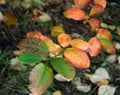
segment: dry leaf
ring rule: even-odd
[[[49,14],[45,13],[42,13],[42,15],[38,17],[38,22],[39,20],[43,22],[49,21],[53,20],[52,19]]]
[[[4,17],[1,11],[0,12],[0,23],[4,18]]]
[[[61,91],[57,90],[58,91],[56,91],[51,95],[62,95]]]
[[[120,37],[120,27],[117,27],[117,33]]]
[[[106,60],[110,63],[113,63],[117,61],[117,55],[115,54],[113,55],[111,55],[107,56]]]
[[[25,9],[27,9],[31,7],[33,3],[33,1],[31,0],[23,0],[21,4]]]
[[[76,89],[81,92],[88,93],[91,89],[91,85],[83,84],[84,85],[76,86]]]
[[[118,64],[120,64],[120,56],[118,56],[117,59],[118,60]]]
[[[116,91],[116,87],[115,87],[108,85],[104,85],[100,86],[98,91],[98,95],[114,95],[115,91]]]
[[[115,45],[115,48],[118,50],[120,50],[120,43],[117,42]]]
[[[73,85],[78,86],[80,86],[82,84],[81,81],[80,77],[75,77],[72,81]]]
[[[16,25],[17,24],[17,20],[16,16],[12,13],[10,12],[6,12],[5,14],[4,12],[4,17],[3,21],[5,24],[12,25]]]
[[[0,4],[6,4],[6,0],[0,0]]]
[[[54,77],[57,81],[64,82],[68,81],[60,74],[56,74]]]

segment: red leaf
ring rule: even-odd
[[[89,20],[90,28],[91,26],[91,31],[97,31],[101,24],[101,21],[97,18],[92,18]]]
[[[92,1],[93,0],[74,0],[74,2],[77,7],[84,8],[88,6]]]
[[[104,8],[102,6],[98,5],[94,5],[94,7],[93,5],[90,11],[90,16],[91,16],[103,13],[104,12]]]
[[[62,33],[64,34],[59,34],[58,36],[58,40],[59,44],[63,47],[66,47],[70,45],[71,41],[71,37],[67,34],[66,34]]]
[[[73,39],[71,42],[72,47],[73,47],[84,50],[88,49],[89,44],[88,46],[88,44],[89,43],[83,40],[78,38],[79,39]]]
[[[94,0],[94,3],[100,5],[104,8],[106,7],[106,0]]]
[[[105,38],[111,40],[112,39],[112,35],[109,30],[102,28],[100,28],[97,33],[97,37],[100,38]]]
[[[103,38],[101,38],[99,39],[103,47],[107,52],[111,54],[115,53],[116,49],[115,51],[115,45],[114,45],[112,41],[111,43],[111,40]]]
[[[88,51],[91,56],[97,56],[100,52],[102,48],[101,45],[102,44],[98,41],[100,40],[98,40],[94,37],[90,39],[88,43],[89,43]]]
[[[88,68],[90,65],[90,61],[88,55],[82,50],[75,48],[68,48],[64,51],[64,55],[67,60],[73,65],[76,67],[86,69],[84,68]]]
[[[87,14],[86,16],[85,12],[78,8],[75,7],[67,9],[67,11],[66,12],[68,17],[74,20],[83,20],[87,18]]]

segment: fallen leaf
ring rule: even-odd
[[[49,21],[53,20],[52,19],[49,14],[43,12],[38,18],[37,21],[45,22]]]
[[[30,8],[32,6],[33,2],[34,1],[28,0],[23,0],[21,4],[23,8],[24,7],[26,9]]]
[[[79,38],[75,39],[74,38],[71,42],[71,46],[82,50],[87,50],[89,46],[88,42],[85,41]]]
[[[116,52],[115,46],[113,42],[112,43],[109,39],[101,38],[98,40],[101,42],[102,46],[108,53],[112,54]]]
[[[81,92],[88,93],[91,89],[91,85],[83,84],[84,85],[76,86],[76,89]]]
[[[90,77],[90,81],[95,84],[98,82],[102,82],[104,78],[97,74],[95,74]]]
[[[116,87],[115,87],[108,85],[103,85],[99,87],[98,91],[98,95],[114,95],[115,91],[116,91]]]
[[[118,50],[120,50],[120,43],[117,42],[115,45],[115,48]]]
[[[88,51],[91,56],[96,56],[100,53],[102,48],[101,44],[97,38],[94,37],[92,38],[88,41],[89,47],[88,46]]]
[[[86,8],[92,1],[93,0],[74,0],[75,6],[82,8]]]
[[[118,60],[118,64],[120,64],[120,56],[118,56],[117,59]]]
[[[58,91],[56,91],[51,95],[62,95],[61,91],[57,90]]]
[[[3,22],[8,25],[16,25],[17,23],[17,19],[15,15],[11,12],[6,12],[5,14],[4,12],[4,17]]]
[[[108,63],[113,63],[117,61],[117,55],[115,54],[113,55],[111,55],[107,56],[106,61],[110,62]]]
[[[88,17],[85,12],[81,10],[82,9],[75,7],[71,7],[73,8],[68,8],[66,12],[68,18],[70,18],[74,20],[83,20],[88,18]]]
[[[94,3],[100,5],[104,8],[106,7],[106,0],[94,0]]]
[[[54,77],[57,81],[64,82],[68,81],[60,74],[56,74]]]
[[[65,57],[70,63],[76,67],[84,69],[89,67],[90,65],[90,61],[88,55],[82,50],[75,48],[68,48],[64,51],[64,55]]]
[[[109,30],[102,28],[100,28],[97,32],[97,37],[100,38],[105,38],[111,40],[112,39],[112,35]]]
[[[71,42],[71,38],[70,35],[63,33],[64,34],[59,34],[57,40],[58,38],[58,42],[62,47],[66,47],[69,46]]]
[[[117,33],[120,37],[120,27],[117,27]]]
[[[89,13],[90,16],[101,14],[104,12],[104,8],[102,6],[98,5],[93,5],[90,11],[90,15]]]
[[[97,18],[90,18],[89,22],[91,29],[91,31],[97,31],[101,24],[101,21]]]
[[[6,4],[6,0],[0,0],[0,4]]]
[[[0,12],[0,23],[4,18],[4,17],[1,11]]]
[[[53,26],[49,29],[51,29],[51,34],[53,37],[57,37],[59,34],[65,33],[63,28],[60,26]]]

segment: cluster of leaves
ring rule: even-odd
[[[56,37],[57,37],[58,44],[54,43],[53,40],[48,37],[44,35],[40,32],[36,30],[31,32],[28,32],[25,39],[22,40],[17,46],[20,50],[20,51],[24,52],[17,58],[24,64],[35,64],[35,67],[32,70],[29,77],[30,84],[29,87],[33,95],[42,95],[46,90],[49,86],[52,83],[54,74],[53,73],[53,69],[58,73],[62,75],[62,77],[68,81],[69,81],[74,78],[75,74],[75,67],[82,69],[86,69],[86,68],[90,67],[90,60],[87,53],[91,56],[98,56],[102,49],[103,47],[108,53],[112,54],[115,53],[115,47],[112,41],[112,36],[109,30],[106,29],[101,27],[101,23],[100,19],[96,18],[95,16],[104,12],[106,5],[106,0],[94,0],[94,2],[91,1],[93,0],[74,0],[75,6],[71,8],[69,8],[64,12],[64,16],[70,19],[76,20],[79,21],[84,20],[84,22],[89,23],[91,31],[94,31],[97,35],[88,40],[90,41],[84,41],[83,39],[79,38],[73,38],[68,34],[66,34],[62,28],[58,26],[53,26],[51,29],[51,34]],[[87,7],[91,7],[91,9],[89,15],[82,10]]]

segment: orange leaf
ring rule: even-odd
[[[103,13],[104,12],[104,8],[102,6],[98,5],[94,5],[94,7],[93,5],[90,11],[90,16],[91,16]]]
[[[36,30],[32,31],[34,32],[28,32],[26,36],[29,38],[33,38],[40,39],[42,34],[40,34],[42,33]]]
[[[88,44],[89,43],[83,40],[78,38],[79,39],[73,39],[71,42],[72,47],[73,47],[84,50],[88,49],[89,44],[88,46]]]
[[[80,8],[75,7],[71,8],[67,9],[66,13],[67,11],[67,16],[72,19],[75,20],[83,20],[87,18],[87,16],[84,11],[83,12]]]
[[[9,25],[16,25],[17,24],[17,20],[16,16],[12,13],[10,12],[6,12],[4,15],[4,17],[3,22]]]
[[[82,50],[75,48],[68,48],[64,51],[64,55],[67,60],[73,65],[76,67],[86,69],[84,68],[88,68],[90,65],[90,61],[88,55]]]
[[[74,0],[74,2],[77,7],[84,8],[88,6],[92,1],[93,0]]]
[[[94,0],[94,3],[100,5],[104,8],[106,7],[106,0]]]
[[[97,30],[100,26],[101,25],[101,21],[97,18],[92,18],[89,20],[90,28],[91,26],[91,31],[97,31]]]
[[[88,43],[89,43],[88,51],[91,56],[97,56],[100,52],[102,48],[101,43],[98,41],[100,40],[98,40],[94,37],[90,39]]]
[[[111,40],[112,39],[112,35],[109,30],[102,28],[100,28],[97,33],[97,37],[100,38],[105,38]]]
[[[115,53],[116,49],[115,51],[115,45],[114,45],[112,41],[111,43],[111,40],[103,38],[101,38],[99,39],[103,47],[107,52],[111,54]]]
[[[70,45],[71,41],[71,37],[67,34],[59,34],[58,36],[58,40],[59,44],[63,47],[66,47]]]

